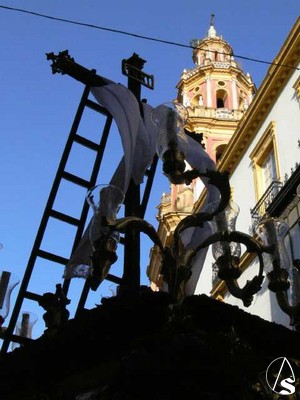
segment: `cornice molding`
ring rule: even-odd
[[[243,81],[244,84],[249,86],[255,88],[254,82],[249,82],[244,72],[240,69],[228,63],[229,64],[228,68],[224,68],[218,67],[212,62],[204,66],[198,66],[194,68],[182,73],[182,76],[176,86],[177,89],[180,89],[182,86],[192,84],[192,83],[201,79],[205,80],[207,77],[211,77],[215,73],[217,74],[221,72],[222,76],[227,75],[230,77],[235,77]]]

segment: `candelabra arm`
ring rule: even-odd
[[[251,280],[251,281],[248,280],[243,288],[240,287],[238,282],[235,278],[235,280],[226,280],[225,282],[227,287],[230,294],[237,298],[241,299],[245,307],[249,307],[252,303],[254,294],[256,294],[261,289],[264,276],[260,275],[255,275]]]
[[[182,301],[185,297],[184,288],[185,283],[190,279],[192,273],[191,272],[190,267],[184,264],[183,260],[178,260],[173,254],[170,248],[166,247],[163,252],[161,273],[162,273],[164,277],[164,281],[168,284],[168,291],[170,295],[172,300],[177,303]]]
[[[173,236],[173,247],[174,255],[178,257],[180,252],[179,250],[181,246],[181,241],[180,236],[182,232],[186,229],[193,227],[203,227],[205,222],[210,221],[213,217],[213,215],[209,213],[203,212],[199,212],[201,213],[196,213],[188,216],[184,218],[184,219],[180,221],[175,230]]]
[[[229,174],[227,171],[223,172],[209,170],[205,173],[201,173],[197,170],[185,171],[186,181],[194,179],[198,177],[204,177],[208,178],[210,184],[215,186],[219,190],[220,194],[220,200],[218,206],[211,213],[205,212],[201,212],[190,215],[180,221],[176,228],[174,232],[174,256],[179,256],[178,251],[180,244],[180,234],[186,229],[193,227],[203,227],[204,223],[211,220],[217,214],[225,209],[229,203],[230,199],[230,195]]]
[[[233,296],[242,300],[245,307],[247,307],[251,305],[253,299],[253,295],[258,292],[261,288],[264,277],[263,273],[264,265],[262,254],[265,252],[270,253],[271,251],[271,247],[266,247],[249,235],[242,232],[236,231],[231,232],[225,231],[223,232],[216,232],[210,236],[197,247],[186,252],[183,263],[186,267],[192,265],[192,260],[200,250],[217,242],[237,242],[245,245],[247,253],[256,253],[259,261],[259,270],[258,275],[254,276],[251,281],[248,281],[243,288],[240,287],[237,279],[232,279],[241,274],[239,267],[239,259],[236,257],[231,257],[227,254],[216,261],[219,268],[219,273],[221,279],[224,280],[229,291]]]
[[[98,238],[93,244],[94,250],[91,256],[91,266],[92,264],[91,274],[89,277],[90,286],[93,291],[96,291],[109,272],[111,265],[117,261],[118,257],[116,253],[117,246],[115,241],[111,235],[113,231],[111,230],[110,234],[105,235]]]
[[[133,216],[129,216],[131,217],[126,217],[114,220],[105,217],[106,222],[105,224],[113,231],[117,231],[121,233],[125,233],[128,230],[134,229],[138,231],[138,232],[142,232],[148,235],[148,236],[153,242],[155,244],[159,247],[162,252],[164,249],[160,239],[154,227],[149,223],[141,218]]]
[[[100,236],[94,243],[94,250],[91,257],[92,263],[92,270],[91,275],[89,278],[91,289],[95,291],[108,274],[111,266],[116,262],[118,258],[116,252],[116,243],[113,237],[114,232],[124,233],[132,229],[147,234],[149,237],[159,248],[163,253],[164,249],[159,237],[154,227],[146,221],[138,217],[133,216],[117,219],[113,219],[102,216],[101,223],[102,226],[109,230],[105,235]]]
[[[209,181],[209,184],[213,185],[219,190],[220,194],[220,201],[218,206],[211,216],[213,216],[224,210],[230,202],[231,192],[229,181],[229,172],[227,171],[222,172],[218,171],[211,170],[207,170],[206,173],[199,173],[199,177],[207,177]]]

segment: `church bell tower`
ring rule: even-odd
[[[205,38],[200,40],[196,39],[192,40],[194,68],[188,70],[184,69],[177,87],[178,91],[177,101],[187,108],[189,117],[186,129],[202,135],[202,140],[208,153],[213,160],[217,162],[220,158],[225,147],[235,130],[239,121],[243,116],[251,101],[256,89],[249,73],[244,73],[239,63],[235,61],[232,47],[222,37],[217,34],[214,23],[214,15],[212,15],[209,29]]]
[[[240,120],[245,113],[251,101],[256,89],[249,73],[244,73],[240,65],[235,61],[232,48],[215,30],[214,15],[212,15],[207,35],[203,40],[195,39],[191,41],[193,52],[192,56],[195,66],[191,69],[184,69],[177,85],[178,93],[175,101],[185,106],[188,112],[188,118],[185,129],[191,133],[192,137],[202,144],[211,158],[218,163],[226,146],[234,132]],[[159,222],[158,233],[165,247],[171,244],[174,230],[179,222],[192,212],[194,204],[203,189],[203,185],[198,178],[189,185],[171,185],[171,194],[163,194],[159,205],[157,218]],[[159,250],[155,247],[151,250],[150,263],[147,272],[153,290],[159,290],[162,286],[162,277],[160,273],[160,266],[161,262]]]

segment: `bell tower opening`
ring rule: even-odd
[[[227,92],[223,89],[218,89],[216,93],[216,108],[228,108],[228,97]]]

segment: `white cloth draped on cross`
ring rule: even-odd
[[[159,128],[152,123],[151,116],[152,107],[146,103],[142,103],[143,111],[143,117],[141,116],[139,104],[132,92],[121,84],[111,83],[101,87],[92,88],[92,93],[98,103],[107,109],[115,121],[117,125],[121,139],[124,154],[114,174],[111,179],[110,184],[120,187],[125,195],[131,178],[137,184],[142,182],[146,169],[151,163],[156,152],[156,145]],[[88,278],[90,271],[92,247],[89,238],[89,225],[65,269],[64,277],[69,279],[75,277]],[[208,155],[200,144],[188,136],[188,144],[186,156],[186,160],[193,168],[197,168],[202,172],[206,172],[207,169],[215,169],[215,164]],[[185,245],[193,245],[203,239],[203,235],[207,236],[207,232],[205,232],[199,228],[190,228],[185,231],[183,237]],[[219,193],[214,186],[208,184],[207,179],[203,178],[202,180],[208,191],[206,203],[216,201],[219,197]],[[196,261],[193,270],[192,280],[190,284],[191,288],[195,286],[194,282],[200,274],[202,266]]]

